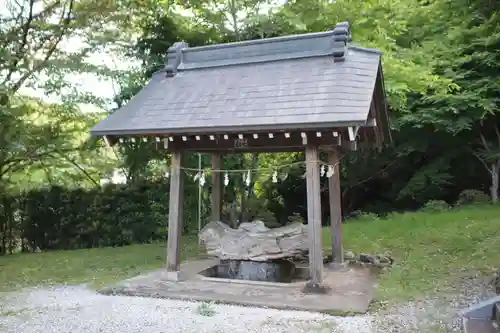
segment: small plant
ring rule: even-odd
[[[450,209],[450,206],[445,201],[441,200],[431,200],[427,202],[426,202],[422,208],[421,207],[421,211],[430,212],[441,212],[446,211]]]
[[[319,327],[312,328],[310,331],[310,332],[319,333],[329,333],[336,332],[337,330],[337,326],[335,323],[331,322],[321,324]]]
[[[214,316],[216,313],[215,308],[214,310],[213,303],[211,302],[202,302],[197,308],[197,313],[203,316],[210,317]]]
[[[360,210],[355,210],[351,212],[345,217],[347,221],[348,220],[350,220],[348,219],[354,220],[356,219],[364,213]]]
[[[162,227],[158,228],[156,232],[157,236],[157,237],[161,238],[165,238],[166,239],[168,235],[168,227]]]
[[[299,223],[304,224],[305,221],[303,217],[298,213],[293,213],[292,215],[288,217],[288,222],[291,224],[295,223]]]
[[[362,212],[358,211],[355,216],[355,217],[351,218],[354,220],[361,221],[367,221],[367,222],[371,221],[375,221],[380,219],[380,218],[377,214],[368,212]]]

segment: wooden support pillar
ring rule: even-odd
[[[184,173],[181,169],[182,163],[182,152],[178,151],[172,152],[171,165],[170,187],[169,204],[168,229],[167,252],[167,279],[177,281],[182,280],[180,272],[180,258],[181,236],[183,224],[183,203]]]
[[[333,260],[332,264],[332,268],[344,268],[342,236],[342,221],[341,202],[340,179],[340,153],[338,149],[336,149],[328,152],[328,164],[334,166],[334,174],[328,179],[329,196],[330,216],[332,247],[332,256]]]
[[[308,228],[310,281],[306,286],[305,290],[309,292],[322,292],[324,288],[322,285],[324,276],[323,263],[322,238],[321,204],[320,185],[319,160],[319,149],[315,146],[307,146],[305,151],[306,167],[307,196]]]
[[[223,176],[221,172],[212,172],[212,186],[211,201],[212,211],[211,215],[212,221],[221,221],[222,209],[222,176]],[[220,170],[222,167],[222,154],[218,153],[212,153],[212,170]]]

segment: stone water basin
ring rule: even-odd
[[[208,278],[211,280],[237,280],[263,282],[284,283],[291,283],[309,280],[309,271],[308,267],[299,265],[287,260],[278,260],[262,262],[243,260],[221,260],[219,264],[204,270],[199,273],[202,277]]]

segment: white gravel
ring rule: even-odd
[[[273,332],[294,333],[302,332],[317,333],[349,333],[460,332],[456,315],[457,311],[480,300],[492,296],[491,291],[485,290],[484,285],[481,281],[469,281],[454,295],[440,299],[427,299],[406,303],[393,308],[363,316],[337,317],[305,312],[255,308],[160,299],[120,296],[103,296],[84,286],[63,286],[50,289],[44,288],[36,288],[0,296],[0,333],[91,333],[95,332],[110,333],[236,333],[250,332],[269,333]]]
[[[178,333],[197,333],[290,332],[304,332],[372,333],[370,318],[356,317],[340,318],[318,314],[303,312],[240,307],[227,305],[207,305],[213,312],[213,316],[207,316],[207,310],[200,309],[201,303],[180,301],[119,296],[107,296],[101,295],[82,286],[74,286],[49,289],[31,290],[9,295],[0,302],[0,332],[11,333],[61,333],[65,332],[78,333],[104,332],[108,333]]]

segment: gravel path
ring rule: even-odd
[[[61,287],[49,290],[45,289],[33,290],[10,295],[3,299],[0,314],[0,332],[11,333],[62,333],[66,332],[77,333],[103,332],[108,333],[178,333],[197,333],[290,332],[322,332],[371,333],[371,321],[364,317],[339,318],[318,314],[293,311],[283,311],[268,309],[249,308],[225,305],[200,305],[203,303],[133,297],[100,295],[82,286],[71,287]]]
[[[419,332],[426,333],[459,332],[456,311],[491,295],[491,291],[486,288],[483,281],[475,280],[466,282],[454,295],[440,299],[427,299],[403,304],[397,307],[369,315],[348,317],[336,317],[304,312],[242,307],[227,305],[209,305],[205,303],[120,296],[103,296],[83,286],[63,286],[51,289],[39,288],[8,294],[0,299],[0,333],[92,333],[96,332],[111,333],[229,333],[257,332],[268,333],[274,332],[293,333],[305,332],[316,333],[358,333]]]

